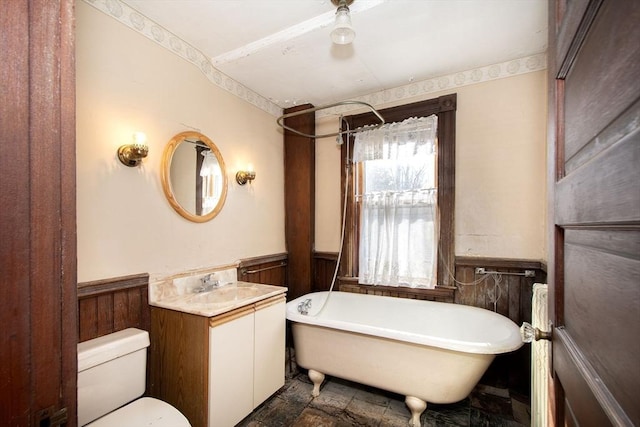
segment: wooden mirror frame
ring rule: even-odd
[[[214,218],[221,210],[226,200],[228,182],[225,165],[221,154],[215,144],[207,137],[200,132],[192,131],[186,131],[178,134],[173,137],[166,146],[163,153],[161,169],[161,180],[164,193],[168,201],[175,211],[183,217],[191,221],[201,223],[206,222]],[[197,215],[186,210],[176,199],[171,183],[170,175],[172,158],[177,148],[186,139],[193,139],[201,141],[206,144],[211,151],[216,157],[222,173],[223,179],[222,189],[219,200],[212,211],[204,215]]]

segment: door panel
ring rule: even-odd
[[[640,352],[640,255],[640,82],[640,1],[593,0],[588,2],[559,1],[550,10],[550,87],[555,88],[550,97],[552,154],[549,175],[555,182],[549,194],[553,196],[552,271],[550,280],[554,313],[553,370],[556,399],[556,425],[640,425],[640,407],[636,404],[640,391],[640,368],[637,357]]]
[[[602,3],[575,58],[568,58],[567,64],[573,61],[565,80],[566,142],[565,148],[566,158],[570,158],[609,124],[637,98],[640,86],[631,79],[638,79],[638,45],[640,41],[637,37],[638,17],[629,16],[634,5],[618,5],[615,0],[609,0]]]
[[[556,329],[554,333],[553,360],[557,386],[561,387],[561,395],[564,397],[556,402],[563,407],[563,411],[556,411],[564,415],[561,419],[556,418],[556,425],[561,426],[565,424],[572,425],[581,425],[578,417],[582,419],[582,425],[604,427],[613,425],[594,393],[584,392],[590,389],[590,381],[595,378],[587,367],[579,367],[580,355],[563,330]]]
[[[27,1],[0,1],[0,91],[2,98],[0,109],[0,134],[3,138],[0,156],[0,276],[0,426],[60,425],[66,418],[68,427],[76,425],[76,358],[77,330],[75,203],[75,77],[73,24],[74,0],[31,0]]]
[[[623,255],[603,251],[596,247],[572,245],[567,232],[565,244],[565,330],[580,349],[585,358],[590,362],[594,370],[617,399],[622,402],[627,401],[631,408],[632,396],[626,394],[625,390],[630,391],[640,383],[640,373],[637,356],[640,352],[640,343],[637,326],[640,315],[638,311],[637,286],[629,286],[637,277],[639,261]],[[590,316],[583,316],[583,312],[589,312]],[[606,240],[606,233],[601,233]]]
[[[636,129],[635,134],[627,136],[602,152],[597,154],[579,168],[565,176],[556,186],[556,223],[567,227],[572,225],[615,224],[627,224],[634,221],[638,216],[638,197],[633,194],[637,192],[640,179],[640,153],[639,136]]]

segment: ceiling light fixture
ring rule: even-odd
[[[331,39],[333,43],[343,45],[352,43],[355,37],[355,32],[351,24],[350,12],[348,6],[352,4],[354,0],[331,0],[334,5],[337,6],[336,17],[334,27],[331,33]]]

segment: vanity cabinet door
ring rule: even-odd
[[[209,334],[209,427],[233,427],[253,410],[253,390],[254,374],[253,370],[254,356],[254,316],[253,306],[247,309],[236,311],[229,316],[221,316],[214,318],[210,325]]]
[[[284,385],[285,371],[285,328],[286,324],[285,311],[285,297],[272,301],[268,301],[263,305],[257,304],[255,315],[255,342],[254,381],[254,408],[259,405]]]

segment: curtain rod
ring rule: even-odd
[[[307,109],[282,115],[277,120],[277,124],[283,128],[303,137],[314,138],[321,138],[338,136],[342,136],[343,134],[347,134],[359,132],[361,130],[355,129],[356,130],[339,131],[334,133],[317,135],[315,134],[306,134],[290,127],[285,125],[283,122],[284,119],[310,113],[339,106],[348,105],[361,105],[367,107],[376,116],[380,123],[366,127],[366,130],[370,130],[378,128],[385,124],[385,120],[377,110],[371,105],[361,101],[347,100],[336,103],[318,107],[314,107]]]

